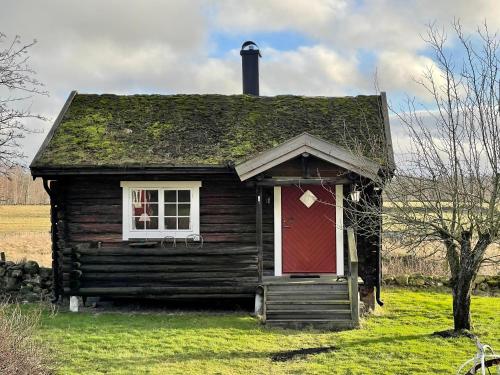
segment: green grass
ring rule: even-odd
[[[156,313],[131,314],[119,313],[60,313],[54,316],[45,315],[38,335],[58,352],[57,356],[61,361],[60,374],[357,374],[454,374],[458,365],[475,353],[475,347],[468,338],[446,339],[431,337],[431,332],[451,328],[451,299],[448,294],[433,292],[418,292],[390,289],[382,293],[386,304],[377,314],[363,321],[363,329],[336,333],[308,331],[270,330],[258,325],[255,319],[244,313],[186,313],[178,314]],[[473,318],[476,333],[486,342],[500,350],[500,299],[491,297],[473,297]],[[270,354],[278,351],[332,345],[339,347],[338,351],[285,362],[271,362]]]

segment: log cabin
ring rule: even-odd
[[[370,230],[364,235],[353,226],[345,212],[346,203],[358,201],[360,195],[380,205],[383,186],[395,168],[385,93],[352,97],[259,96],[259,48],[252,42],[245,42],[242,48],[243,95],[102,95],[71,93],[30,166],[33,178],[42,178],[51,202],[52,245],[55,300],[73,296],[155,298],[179,300],[253,298],[261,320],[270,326],[287,327],[311,326],[330,329],[356,327],[359,320],[359,299],[372,308],[380,298],[381,261],[380,220],[369,220]]]

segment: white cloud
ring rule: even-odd
[[[443,84],[443,78],[439,69],[433,61],[428,57],[416,55],[412,53],[391,51],[384,51],[379,54],[377,63],[378,67],[378,76],[381,87],[390,92],[394,90],[402,91],[414,95],[424,100],[431,100],[432,98],[429,92],[417,81],[421,81],[423,74],[432,69],[437,85]]]
[[[283,94],[316,95],[323,95],[327,96],[344,95],[350,91],[353,86],[361,86],[362,80],[357,68],[358,62],[354,56],[343,56],[321,45],[309,47],[301,47],[293,51],[280,51],[272,49],[266,49],[265,58],[262,59],[261,92],[268,95]]]
[[[425,31],[425,24],[434,20],[446,25],[454,16],[460,17],[466,29],[470,30],[485,18],[493,25],[500,25],[500,9],[495,0],[461,1],[413,0],[409,1],[391,0],[352,1],[344,0],[220,0],[167,1],[99,0],[75,1],[53,0],[49,2],[17,0],[3,2],[0,17],[0,31],[12,36],[19,33],[25,41],[36,37],[40,42],[33,48],[31,59],[33,66],[51,94],[50,98],[35,98],[33,109],[54,119],[70,91],[74,89],[85,92],[140,93],[212,93],[231,94],[241,92],[241,63],[237,48],[214,56],[210,55],[212,33],[233,33],[290,31],[310,37],[310,45],[283,52],[278,44],[264,49],[261,64],[261,93],[265,95],[286,94],[321,95],[341,95],[373,92],[373,73],[377,69],[382,89],[405,91],[424,98],[426,93],[413,81],[431,61],[420,53],[424,43],[419,35]],[[26,152],[32,156],[44,137],[38,135],[28,137]],[[361,67],[360,51],[369,51],[373,57],[368,66]],[[255,40],[262,46],[270,43]]]
[[[228,0],[219,0],[211,2],[215,8],[217,26],[229,32],[236,30],[241,31],[278,31],[291,29],[319,37],[330,26],[332,21],[348,10],[348,0],[316,0],[312,1],[296,0],[244,0],[240,1]]]

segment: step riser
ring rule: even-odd
[[[351,319],[351,313],[335,313],[337,314],[314,312],[316,313],[308,313],[298,314],[294,312],[290,314],[278,313],[267,312],[267,320],[308,320],[312,319],[327,320],[346,320]]]
[[[336,322],[322,323],[310,323],[305,321],[301,322],[285,322],[287,323],[279,322],[274,322],[270,320],[266,321],[266,325],[270,328],[293,329],[305,329],[328,330],[339,331],[353,328],[353,324],[349,323],[340,323]]]
[[[304,294],[276,294],[266,293],[266,297],[267,301],[288,301],[319,300],[323,301],[324,300],[349,300],[349,295],[346,291],[345,293],[327,294],[306,293]]]
[[[347,291],[348,289],[347,285],[339,284],[332,284],[330,285],[272,285],[268,286],[268,291],[273,292],[304,292],[302,291],[311,292],[313,291],[317,293],[332,291]]]
[[[305,304],[303,305],[291,303],[287,304],[271,304],[267,303],[267,312],[278,311],[318,311],[333,310],[346,311],[350,311],[350,305],[320,304]]]

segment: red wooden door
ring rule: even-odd
[[[312,185],[298,187],[294,186],[282,186],[282,267],[283,273],[336,273],[336,255],[335,202],[334,188],[331,193],[322,186]],[[318,199],[309,208],[299,199],[308,190]]]

